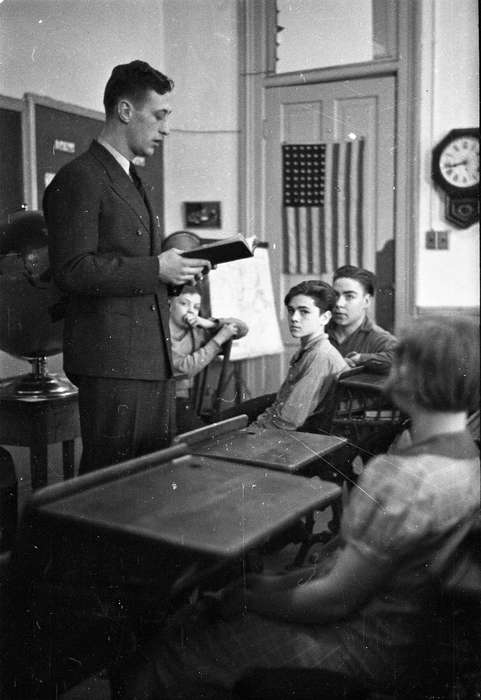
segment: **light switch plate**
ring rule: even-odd
[[[449,249],[449,231],[445,230],[440,231],[442,230],[436,232],[437,236],[437,249],[440,250],[445,250]]]
[[[436,249],[436,231],[432,230],[428,230],[426,233],[425,240],[425,245],[426,249]]]

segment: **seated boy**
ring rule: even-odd
[[[203,424],[201,420],[195,413],[191,398],[191,391],[195,376],[200,372],[220,353],[224,344],[232,338],[242,338],[248,331],[248,327],[241,320],[232,318],[216,319],[208,319],[200,317],[201,295],[197,288],[188,284],[172,290],[172,295],[169,300],[170,312],[170,333],[173,365],[176,378],[176,412],[177,434],[199,427]]]
[[[331,406],[330,399],[340,373],[349,368],[341,355],[331,344],[325,331],[326,324],[330,321],[336,301],[336,295],[332,287],[326,283],[315,280],[302,282],[290,289],[284,300],[287,311],[290,334],[300,340],[300,347],[291,360],[288,374],[271,405],[259,415],[253,425],[262,428],[271,427],[288,430],[295,430],[303,426],[308,418],[325,404],[326,412]]]
[[[376,279],[374,274],[368,270],[350,265],[346,265],[335,270],[333,281],[333,287],[337,295],[337,300],[333,313],[333,318],[327,329],[330,341],[346,360],[350,368],[363,364],[369,371],[389,372],[397,342],[395,337],[387,331],[373,323],[368,316],[368,310],[374,296]]]
[[[368,312],[375,294],[376,280],[375,276],[371,271],[351,265],[344,265],[336,270],[333,277],[333,285],[337,298],[332,319],[326,329],[331,343],[344,357],[350,368],[362,366],[369,372],[385,373],[389,371],[397,344],[396,338],[390,333],[374,323],[369,317]],[[362,471],[365,460],[371,456],[384,451],[399,429],[398,421],[386,421],[382,424],[375,425],[367,420],[359,420],[354,429],[347,420],[343,426],[337,425],[334,431],[348,438],[349,444],[334,456],[336,463],[343,459],[344,469],[350,461],[354,472],[358,474]],[[375,412],[380,406],[380,398],[367,394],[358,404],[360,409],[371,407]],[[390,402],[385,399],[386,409],[390,410]],[[353,401],[351,408],[356,407]]]

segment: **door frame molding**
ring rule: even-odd
[[[420,72],[415,70],[420,60],[421,11],[416,0],[401,0],[397,4],[398,38],[398,58],[386,60],[275,75],[276,0],[242,0],[239,5],[240,59],[239,112],[241,131],[239,159],[240,171],[239,214],[241,231],[265,240],[264,210],[265,206],[265,154],[264,133],[269,127],[265,119],[265,93],[267,87],[282,86],[391,75],[396,77],[396,141],[395,182],[396,192],[394,218],[395,228],[395,328],[400,328],[415,312],[414,282],[416,278],[415,261],[415,243],[417,239],[419,169],[412,166],[419,161],[418,147],[420,128],[420,119],[418,103]]]

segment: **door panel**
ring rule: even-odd
[[[266,237],[271,245],[271,260],[275,293],[279,304],[286,354],[270,375],[275,391],[286,372],[286,360],[293,352],[294,344],[287,334],[283,298],[289,288],[308,276],[283,272],[282,194],[282,169],[281,144],[289,143],[341,142],[355,138],[364,138],[363,197],[363,266],[375,271],[382,286],[378,291],[375,312],[378,323],[389,329],[393,328],[394,289],[393,271],[394,243],[394,207],[395,77],[382,77],[298,86],[268,88],[266,92]],[[321,278],[332,281],[332,264]],[[330,175],[326,172],[326,188]]]
[[[322,133],[322,103],[287,104],[283,105],[283,140],[289,143],[293,143],[302,142],[304,139],[302,135],[307,133],[318,135]]]

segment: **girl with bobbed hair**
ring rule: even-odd
[[[395,392],[397,404],[404,403],[413,403],[428,411],[439,412],[473,412],[479,408],[479,327],[470,318],[434,316],[416,320],[404,334],[395,354],[396,370],[391,374],[385,390]]]
[[[480,480],[479,453],[466,427],[467,415],[479,402],[479,343],[477,327],[467,318],[432,318],[419,319],[402,334],[386,389],[394,401],[411,418],[411,443],[408,448],[372,458],[352,490],[342,516],[340,548],[328,567],[324,564],[275,575],[252,575],[224,590],[220,599],[221,616],[215,621],[198,618],[167,634],[142,656],[142,662],[125,687],[128,697],[169,698],[213,697],[210,693],[230,692],[236,681],[254,668],[315,668],[342,673],[368,688],[392,689],[420,651],[433,590],[430,584],[430,567],[436,556],[444,551],[460,528],[467,528],[480,512]],[[144,694],[134,694],[141,687]]]

